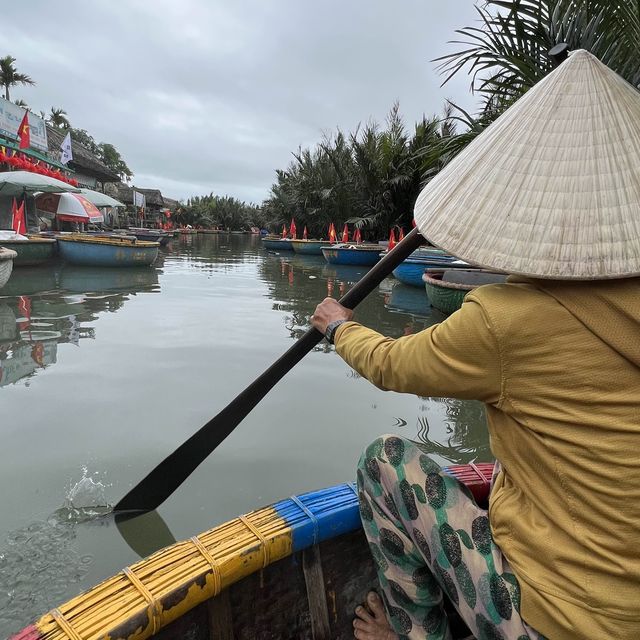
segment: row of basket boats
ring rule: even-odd
[[[48,262],[59,256],[64,261],[75,265],[110,267],[131,267],[148,266],[154,263],[158,256],[159,247],[167,244],[174,235],[163,231],[141,228],[130,228],[125,230],[90,233],[20,234],[10,231],[0,231],[0,288],[6,284],[14,267],[40,265]]]
[[[415,287],[424,287],[431,306],[445,314],[449,314],[459,309],[467,293],[480,285],[504,282],[507,274],[481,269],[460,260],[444,251],[434,248],[420,248],[403,261],[393,272],[394,277],[404,284]],[[322,240],[305,240],[285,239],[267,236],[261,240],[265,249],[278,252],[289,251],[305,255],[322,255],[329,264],[368,266],[374,266],[386,253],[388,248],[379,244],[338,244]]]

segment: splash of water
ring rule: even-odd
[[[82,466],[82,477],[78,482],[71,484],[67,492],[63,507],[57,510],[53,515],[58,521],[64,521],[74,523],[79,523],[103,516],[111,511],[111,506],[107,501],[105,493],[106,485],[97,478],[97,473],[90,474],[87,467]]]

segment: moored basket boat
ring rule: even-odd
[[[161,246],[165,246],[168,244],[172,237],[168,232],[158,229],[152,229],[133,227],[128,227],[127,232],[131,235],[135,236],[138,240],[154,242],[159,242]]]
[[[451,314],[461,307],[465,297],[468,293],[479,286],[486,284],[501,283],[507,279],[506,274],[476,269],[455,269],[441,270],[427,269],[423,276],[423,280],[428,298],[433,307],[446,314]]]
[[[95,266],[121,267],[136,266],[149,266],[155,261],[158,255],[159,243],[140,241],[126,237],[103,237],[78,234],[57,237],[60,255],[64,260],[73,264]]]
[[[456,258],[443,251],[435,249],[420,249],[412,253],[412,254],[393,270],[394,277],[402,283],[411,286],[423,288],[424,284],[422,280],[422,276],[427,268],[446,268],[456,261]]]
[[[284,239],[277,236],[266,236],[261,238],[262,245],[266,249],[277,251],[293,251],[292,241],[289,239]]]
[[[381,259],[381,255],[385,248],[379,245],[337,245],[335,246],[322,248],[322,253],[326,261],[330,264],[352,265],[365,266],[373,266]]]
[[[0,246],[0,289],[6,284],[10,277],[13,267],[13,262],[17,255],[17,253],[13,250]]]
[[[286,499],[230,521],[204,533],[161,550],[46,614],[14,636],[12,640],[74,640],[78,638],[161,639],[188,638],[192,640],[247,640],[256,638],[290,640],[353,639],[353,610],[377,583],[373,562],[362,531],[355,485],[344,484]],[[446,469],[467,484],[478,498],[487,494],[492,464],[478,464],[476,470],[465,470],[466,465]]]
[[[11,232],[5,235],[6,232],[1,232],[0,244],[7,249],[15,251],[17,255],[13,262],[13,266],[28,266],[41,264],[50,260],[55,256],[56,250],[56,240],[53,238],[40,237],[35,235],[25,236]]]
[[[292,240],[291,243],[294,252],[305,255],[313,255],[322,256],[322,248],[331,246],[330,241],[322,240]]]

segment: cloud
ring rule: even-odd
[[[182,198],[199,193],[215,192],[257,202],[267,196],[277,168],[285,168],[297,147],[314,145],[324,132],[339,127],[347,132],[371,118],[382,121],[396,99],[409,126],[424,114],[439,113],[447,96],[471,109],[474,101],[468,92],[468,79],[459,78],[442,89],[432,59],[452,49],[447,43],[456,29],[476,20],[472,0],[451,0],[445,4],[427,0],[325,0],[313,3],[296,0],[259,1],[149,0],[94,1],[70,0],[61,8],[45,0],[32,0],[28,5],[14,2],[3,8],[5,36],[11,34],[0,50],[17,58],[17,67],[38,82],[35,87],[15,87],[12,97],[25,99],[35,111],[64,107],[74,126],[86,129],[99,141],[114,143],[135,174],[135,185],[161,189],[169,197]]]

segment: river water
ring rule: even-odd
[[[264,251],[258,237],[200,235],[175,238],[153,268],[112,270],[61,265],[16,269],[0,295],[0,620],[0,638],[20,628],[53,607],[175,539],[185,539],[237,515],[293,494],[355,479],[354,468],[362,448],[380,433],[395,432],[423,442],[443,463],[490,460],[483,408],[477,403],[381,392],[356,374],[323,342],[284,378],[229,437],[157,511],[129,522],[122,534],[110,515],[101,515],[150,470],[220,410],[284,352],[307,328],[316,303],[328,295],[339,297],[363,275],[364,268],[327,265],[322,258]],[[443,318],[429,308],[424,290],[407,287],[388,277],[359,307],[355,319],[394,338],[416,332]]]

